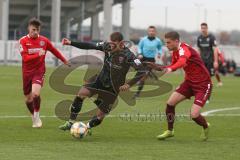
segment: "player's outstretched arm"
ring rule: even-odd
[[[103,51],[104,50],[103,48],[104,42],[100,43],[102,42],[98,43],[82,42],[78,42],[72,41],[66,38],[63,38],[62,40],[62,44],[65,45],[70,45],[80,49],[84,49],[88,50],[90,49],[99,50]]]
[[[151,62],[145,62],[149,68],[151,68],[158,71],[163,71],[165,67],[161,65]]]
[[[128,91],[130,87],[131,86],[127,83],[126,83],[118,88],[120,89],[118,90],[123,91]]]
[[[54,57],[55,56],[59,59],[66,65],[70,66],[70,64],[62,54],[54,47],[50,41],[49,40],[47,46],[47,50],[49,50],[53,55],[54,53]]]

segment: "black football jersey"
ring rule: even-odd
[[[214,35],[210,34],[209,35],[205,37],[202,35],[199,36],[197,40],[197,45],[200,50],[200,54],[203,61],[206,62],[213,62],[214,60],[214,48],[217,44],[216,43],[216,39]]]

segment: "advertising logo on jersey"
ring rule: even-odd
[[[42,48],[45,44],[45,41],[40,41],[39,44]]]

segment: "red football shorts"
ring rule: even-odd
[[[45,74],[44,72],[35,72],[31,73],[23,73],[23,89],[24,95],[28,95],[32,90],[32,84],[38,84],[42,86],[43,86]]]
[[[195,97],[194,102],[194,104],[198,105],[202,107],[203,107],[210,96],[212,91],[212,82],[210,81],[206,81],[198,83],[193,83],[189,81],[185,80],[176,90],[176,92],[177,92],[185,96],[185,97],[190,99],[193,95]]]

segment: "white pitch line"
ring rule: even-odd
[[[7,115],[0,115],[0,119],[4,119],[15,118],[31,118],[31,116],[17,115],[11,115],[13,116]],[[44,118],[56,118],[56,116],[55,115],[51,116],[46,116],[44,115],[39,117]]]
[[[107,118],[126,118],[131,117],[133,118],[138,117],[142,118],[147,117],[145,118],[158,117],[164,117],[164,115],[153,115],[145,114],[147,115],[141,114],[142,115],[134,114],[130,114],[126,115],[124,114],[122,115],[108,115]],[[236,117],[240,116],[240,114],[230,114],[232,113],[226,114],[212,114],[210,113],[220,112],[218,111],[212,112],[208,111],[207,112],[203,112],[202,114],[203,116],[212,117],[216,116],[217,117],[233,117],[238,116]],[[31,118],[31,116],[14,115],[13,116],[5,115],[0,115],[0,119],[7,119],[14,118],[12,119],[17,118],[15,119],[22,118]],[[54,115],[52,116],[47,116],[43,115],[39,117],[44,118],[56,118],[58,117]],[[176,115],[176,117],[189,117],[189,115],[185,114],[187,115]],[[224,111],[226,110],[222,110],[220,111]],[[233,109],[236,110],[237,110],[237,109]],[[238,110],[239,109],[240,109],[239,107]],[[213,111],[212,109],[211,111]]]
[[[228,108],[216,109],[208,111],[202,113],[203,116],[207,116],[213,113],[225,111],[238,110],[240,110],[240,107],[235,107],[231,108]]]

